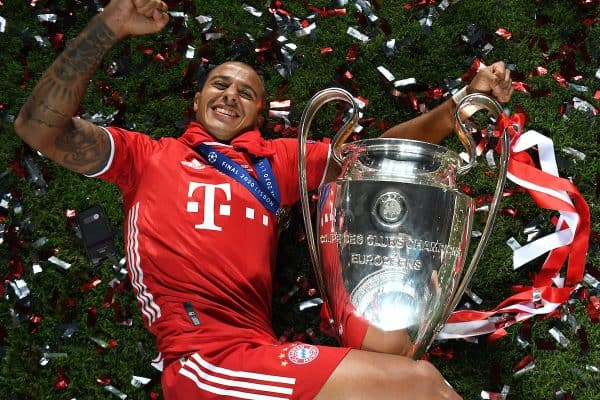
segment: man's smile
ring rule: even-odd
[[[214,108],[213,106],[213,111],[217,113],[231,118],[235,118],[239,117],[239,114],[234,110],[230,108],[226,108],[221,106],[215,106]]]

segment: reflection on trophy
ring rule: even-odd
[[[468,118],[477,110],[485,110],[498,119],[503,109],[493,98],[482,94],[470,94],[458,104],[455,117],[457,134],[470,155],[470,162],[464,163],[456,153],[442,146],[418,141],[401,139],[370,139],[344,143],[357,123],[358,113],[353,97],[343,89],[331,88],[317,93],[307,104],[301,119],[299,153],[301,199],[309,248],[319,288],[333,328],[338,330],[343,313],[351,312],[387,335],[395,335],[410,342],[412,358],[420,358],[430,345],[460,299],[473,274],[490,234],[504,185],[508,158],[508,141],[506,132],[500,136],[502,147],[497,185],[490,207],[486,225],[469,264],[465,267],[474,212],[474,200],[457,189],[455,179],[475,166],[475,145],[466,125]],[[343,100],[352,105],[352,115],[332,141],[332,153],[343,168],[337,180],[320,186],[315,226],[311,219],[306,181],[306,141],[310,125],[319,107],[332,100]]]

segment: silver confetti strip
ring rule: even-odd
[[[189,45],[187,47],[185,58],[189,59],[193,59],[195,57],[195,53],[196,49],[193,46]]]
[[[585,369],[588,371],[594,372],[596,373],[600,373],[600,369],[596,366],[592,365],[586,365]]]
[[[6,28],[6,19],[4,17],[0,16],[0,33],[4,33]]]
[[[301,37],[308,36],[313,33],[316,29],[316,23],[314,22],[305,28],[299,29],[294,32],[296,36]]]
[[[217,40],[222,38],[226,35],[225,34],[216,32],[207,32],[209,33],[205,33],[205,39],[208,40]]]
[[[212,22],[212,16],[207,16],[201,15],[194,18],[198,21],[198,23],[202,25],[208,23]]]
[[[575,333],[578,329],[580,329],[580,325],[577,320],[576,318],[570,310],[567,304],[563,304],[561,308],[562,309],[561,318],[561,322],[567,323]]]
[[[587,114],[590,116],[594,116],[598,114],[598,109],[596,109],[593,105],[586,101],[580,98],[574,96],[573,100],[573,104],[574,108]]]
[[[56,265],[64,270],[68,270],[71,266],[71,264],[64,261],[55,256],[50,256],[52,257],[48,258],[48,261]]]
[[[243,3],[242,7],[244,11],[245,11],[256,17],[260,17],[262,16],[262,12],[254,7],[245,3]]]
[[[378,66],[377,69],[380,73],[387,81],[391,82],[395,80],[395,78],[393,74],[386,68],[382,66]]]
[[[393,85],[396,88],[400,88],[416,84],[416,78],[404,78],[406,79],[396,80]]]
[[[45,366],[49,363],[51,359],[62,358],[66,358],[68,357],[67,353],[60,353],[44,352],[42,357],[40,358],[39,362],[40,366]]]
[[[268,114],[270,118],[283,118],[289,116],[290,112],[291,111],[281,110],[269,110],[269,112]]]
[[[522,247],[514,237],[510,237],[506,242],[506,243],[513,251],[516,250],[517,250]]]
[[[494,157],[494,150],[492,149],[490,149],[486,152],[485,157],[486,161],[488,165],[490,168],[494,168],[496,167],[496,163]]]
[[[590,274],[589,273],[585,273],[583,278],[583,282],[588,286],[597,290],[600,290],[600,281]]]
[[[554,327],[549,330],[549,332],[553,338],[557,341],[557,343],[566,348],[570,343],[569,339],[558,329],[558,328]]]
[[[48,242],[48,238],[46,237],[40,237],[32,244],[34,248],[38,249],[42,247]]]
[[[364,43],[366,43],[370,40],[368,36],[360,32],[360,31],[353,27],[348,27],[346,33],[352,37],[359,40]]]
[[[127,399],[128,395],[124,393],[119,390],[113,386],[111,385],[107,385],[106,387],[105,385],[105,390],[113,394],[122,400],[123,400]]]
[[[314,307],[322,304],[323,302],[324,301],[320,298],[315,298],[303,301],[299,304],[299,310],[302,311],[306,309]]]
[[[149,378],[138,376],[133,375],[131,381],[131,385],[135,387],[136,388],[140,388],[148,384],[151,380],[150,378]]]
[[[104,349],[107,349],[108,347],[108,343],[102,339],[90,336],[89,338],[95,343],[99,346]]]
[[[532,299],[534,303],[538,303],[542,301],[542,294],[540,290],[538,289],[534,289],[532,293]]]
[[[12,194],[10,193],[5,193],[0,200],[0,207],[7,209],[9,208],[11,199],[12,199]]]
[[[469,289],[466,289],[465,292],[466,295],[473,301],[477,304],[480,305],[483,303],[483,299]]]
[[[21,279],[17,279],[13,281],[8,282],[10,283],[9,284],[13,290],[18,299],[22,299],[26,297],[30,294],[30,291],[25,280]]]
[[[562,149],[563,152],[572,156],[578,159],[583,161],[586,157],[585,153],[568,146],[567,146]]]
[[[45,22],[56,23],[57,21],[57,15],[55,14],[51,14],[47,13],[49,14],[39,14],[38,13],[37,18],[39,22]]]
[[[29,180],[36,186],[41,189],[47,189],[48,185],[45,180],[40,169],[30,156],[23,157],[23,162],[27,171],[29,175]]]
[[[523,349],[527,348],[530,344],[527,340],[522,337],[523,336],[518,335],[516,339],[518,345]]]
[[[574,84],[572,83],[568,83],[569,88],[580,92],[586,92],[590,89],[587,86]]]
[[[68,326],[63,332],[62,336],[61,336],[63,340],[66,340],[71,338],[73,334],[77,331],[77,325],[75,324],[71,324],[71,326]]]
[[[445,11],[449,6],[450,5],[448,0],[442,0],[438,5],[438,9],[441,11]]]
[[[171,17],[176,18],[182,18],[187,19],[187,15],[183,12],[179,11],[168,11],[168,13]]]
[[[535,363],[533,362],[531,362],[519,370],[515,371],[513,375],[515,377],[521,376],[522,375],[529,371],[533,370],[535,367]]]
[[[43,269],[39,263],[39,260],[36,258],[38,257],[34,258],[32,256],[32,270],[34,275],[39,273],[43,272]]]

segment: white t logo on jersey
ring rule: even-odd
[[[226,183],[220,184],[213,184],[194,182],[190,182],[188,190],[188,198],[192,198],[195,191],[199,188],[204,188],[204,218],[202,223],[194,225],[196,229],[204,229],[209,230],[222,231],[222,227],[215,225],[215,213],[216,212],[215,197],[216,190],[221,190],[225,193],[227,201],[231,201],[231,189],[230,184]],[[231,206],[228,204],[220,204],[218,209],[219,215],[229,216],[231,211]],[[187,212],[198,213],[199,211],[199,203],[196,201],[188,201],[187,206]]]

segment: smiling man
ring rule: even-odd
[[[227,142],[240,133],[260,127],[263,122],[261,111],[264,107],[265,97],[264,88],[261,80],[255,71],[246,64],[235,62],[228,62],[217,67],[211,71],[201,91],[195,94],[194,107],[197,122],[220,141]]]
[[[125,210],[125,242],[129,274],[146,327],[156,338],[158,348],[164,358],[162,388],[166,399],[361,399],[460,399],[432,364],[389,353],[402,353],[403,344],[389,343],[348,315],[345,324],[356,326],[341,347],[316,346],[304,343],[279,343],[271,325],[272,276],[275,263],[279,211],[299,200],[297,140],[293,139],[264,140],[259,132],[265,100],[264,85],[255,70],[243,63],[229,61],[212,70],[194,100],[196,119],[179,139],[168,137],[155,140],[146,134],[113,127],[103,128],[74,116],[88,84],[106,52],[124,37],[158,32],[168,23],[167,5],[159,0],[113,0],[68,46],[41,77],[15,121],[15,132],[27,143],[56,162],[73,171],[112,182],[121,189]],[[429,113],[389,129],[383,136],[439,141],[453,129],[454,102],[450,99]],[[509,73],[500,62],[480,71],[467,90],[491,93],[501,101],[509,101],[512,91]],[[324,143],[311,143],[307,151],[308,189],[316,189],[328,170],[338,169],[329,159],[329,146]]]

